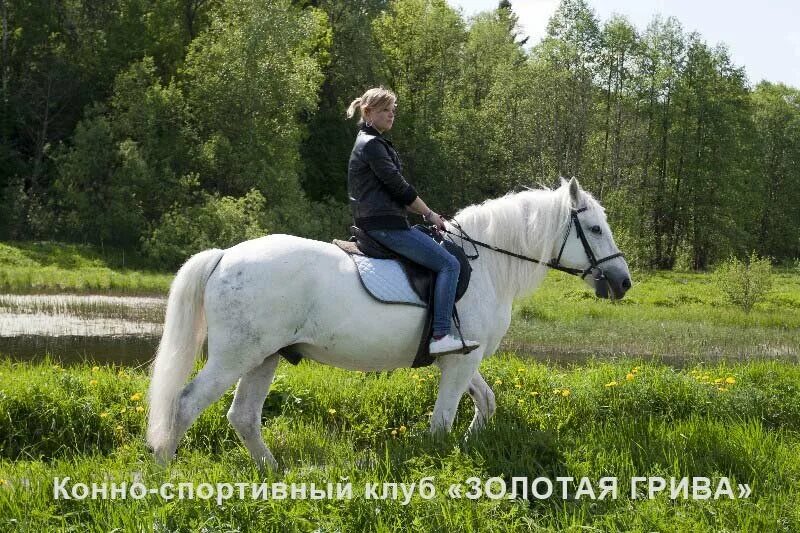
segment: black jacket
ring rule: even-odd
[[[400,160],[391,142],[386,139],[374,128],[362,125],[355,141],[348,164],[348,192],[351,211],[357,226],[364,230],[389,229],[408,229],[409,225],[405,206],[412,204],[417,196],[417,192],[401,175],[402,167]]]

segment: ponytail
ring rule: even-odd
[[[353,117],[357,110],[359,114],[359,124],[364,123],[364,110],[368,108],[371,109],[384,105],[393,105],[397,99],[396,95],[391,91],[382,87],[368,89],[362,96],[352,101],[346,111],[346,116],[348,119]]]
[[[348,119],[352,118],[357,109],[360,115],[362,110],[361,107],[362,103],[362,99],[363,98],[359,97],[352,101],[346,112],[346,116]]]

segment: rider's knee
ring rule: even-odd
[[[447,263],[445,269],[456,274],[460,274],[460,263],[456,257],[451,254],[448,254]]]

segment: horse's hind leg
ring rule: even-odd
[[[260,469],[266,467],[277,469],[277,463],[272,454],[265,444],[261,432],[261,417],[262,409],[276,370],[280,357],[277,353],[268,357],[259,365],[243,375],[239,381],[232,404],[228,412],[227,417]]]
[[[168,452],[170,458],[184,434],[199,415],[204,410],[215,401],[219,399],[230,386],[234,384],[241,374],[243,367],[235,364],[225,363],[223,358],[215,358],[209,357],[208,361],[193,380],[184,388],[179,398],[174,429],[174,441],[173,449]]]
[[[479,372],[475,372],[470,382],[468,391],[474,403],[475,409],[475,413],[472,421],[469,427],[468,433],[471,434],[480,430],[493,415],[496,409],[495,395]]]

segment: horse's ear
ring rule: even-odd
[[[573,208],[577,208],[579,202],[581,189],[579,184],[576,178],[572,177],[569,183],[569,188],[570,196]]]

